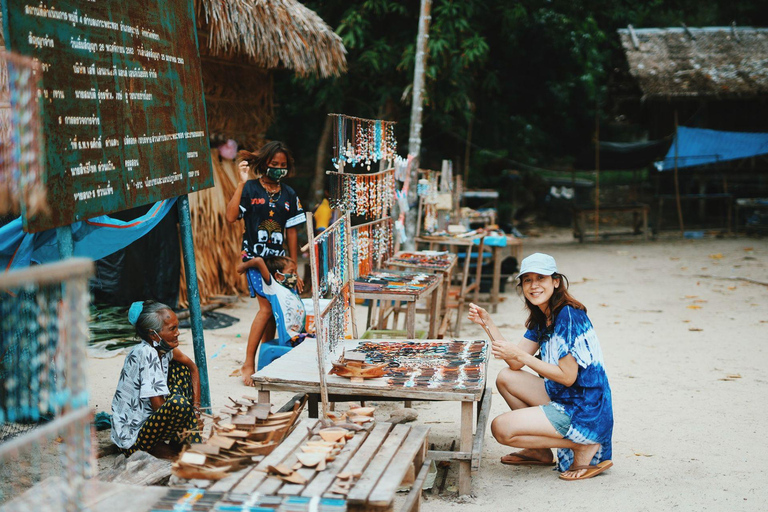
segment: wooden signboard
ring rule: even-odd
[[[188,193],[213,186],[213,180],[193,4],[192,0],[147,0],[140,2],[112,0],[2,0],[5,38],[8,49],[39,61],[43,73],[39,95],[44,140],[45,184],[51,214],[24,219],[25,230],[34,232]]]

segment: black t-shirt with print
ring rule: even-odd
[[[258,180],[250,180],[245,184],[241,198],[239,218],[245,219],[245,230],[243,236],[242,252],[243,261],[255,257],[284,256],[286,252],[284,246],[285,230],[305,222],[306,217],[298,197],[293,189],[285,184],[281,184],[280,192],[275,194],[269,194]]]

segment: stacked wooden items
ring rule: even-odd
[[[212,416],[213,423],[210,435],[204,443],[194,443],[182,452],[172,467],[172,473],[179,478],[217,480],[222,479],[232,472],[258,461],[262,457],[269,454],[292,430],[306,402],[306,398],[295,403],[292,411],[271,413],[271,403],[260,403],[256,397],[244,396],[240,399],[229,398],[233,405],[221,408],[221,414]]]

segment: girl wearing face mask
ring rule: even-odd
[[[297,268],[293,260],[286,257],[272,257],[264,259],[257,257],[238,264],[238,272],[246,274],[252,297],[257,297],[259,304],[259,311],[252,327],[253,339],[257,341],[252,345],[250,336],[247,348],[245,365],[251,364],[259,369],[281,355],[304,339],[304,328],[306,320],[306,313],[303,303],[295,291],[298,281]],[[270,311],[276,324],[276,339],[259,343],[268,321],[263,312]],[[257,366],[255,358],[260,345],[261,347]]]
[[[274,141],[265,145],[256,154],[245,151],[238,152],[239,183],[226,209],[226,218],[231,224],[243,218],[244,228],[241,258],[243,262],[259,257],[288,256],[295,264],[298,260],[298,228],[307,220],[300,201],[293,189],[282,180],[294,172],[294,160],[285,143]],[[269,306],[267,301],[260,301],[260,310],[252,324],[248,340],[249,354],[260,343],[274,338],[276,326],[269,309],[263,310],[262,305]],[[251,376],[255,370],[252,359],[247,359],[240,371],[245,385],[252,385]],[[303,282],[298,278],[297,288],[300,293],[303,289]],[[264,319],[268,321],[265,329],[260,324]],[[257,179],[250,179],[253,172]]]
[[[491,430],[498,443],[522,449],[501,458],[503,465],[556,466],[563,480],[580,480],[596,476],[611,466],[613,418],[611,392],[604,366],[600,343],[584,306],[569,294],[567,280],[558,270],[553,257],[536,252],[522,261],[518,279],[528,314],[525,336],[516,344],[506,340],[484,309],[470,304],[469,319],[485,328],[492,341],[492,353],[508,365],[499,372],[496,381],[498,390],[512,410],[493,419]],[[557,457],[553,459],[552,448],[557,449]],[[541,359],[534,356],[539,351]]]
[[[130,323],[135,327],[137,336],[141,341],[133,347],[126,357],[112,404],[112,424],[111,439],[127,457],[137,450],[147,451],[161,457],[175,456],[184,443],[199,442],[202,425],[200,418],[200,385],[198,368],[195,363],[178,349],[179,341],[178,320],[176,314],[166,305],[152,301],[140,301],[132,304],[128,315]]]

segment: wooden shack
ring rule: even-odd
[[[631,84],[623,83],[614,96],[614,109],[630,122],[643,128],[649,140],[673,139],[676,125],[734,132],[768,132],[768,28],[738,27],[734,25],[725,27],[635,28],[631,26],[617,31],[626,57]],[[743,197],[765,196],[768,192],[768,158],[757,157],[692,168],[680,173],[680,191],[684,198],[693,199],[682,205],[685,219],[699,219],[702,225],[730,228],[730,211],[733,201]],[[671,172],[654,174],[656,198],[669,197],[674,189]],[[675,224],[671,209],[666,214],[671,224]],[[658,202],[658,216],[664,215]],[[673,206],[674,201],[667,201],[667,206]]]

